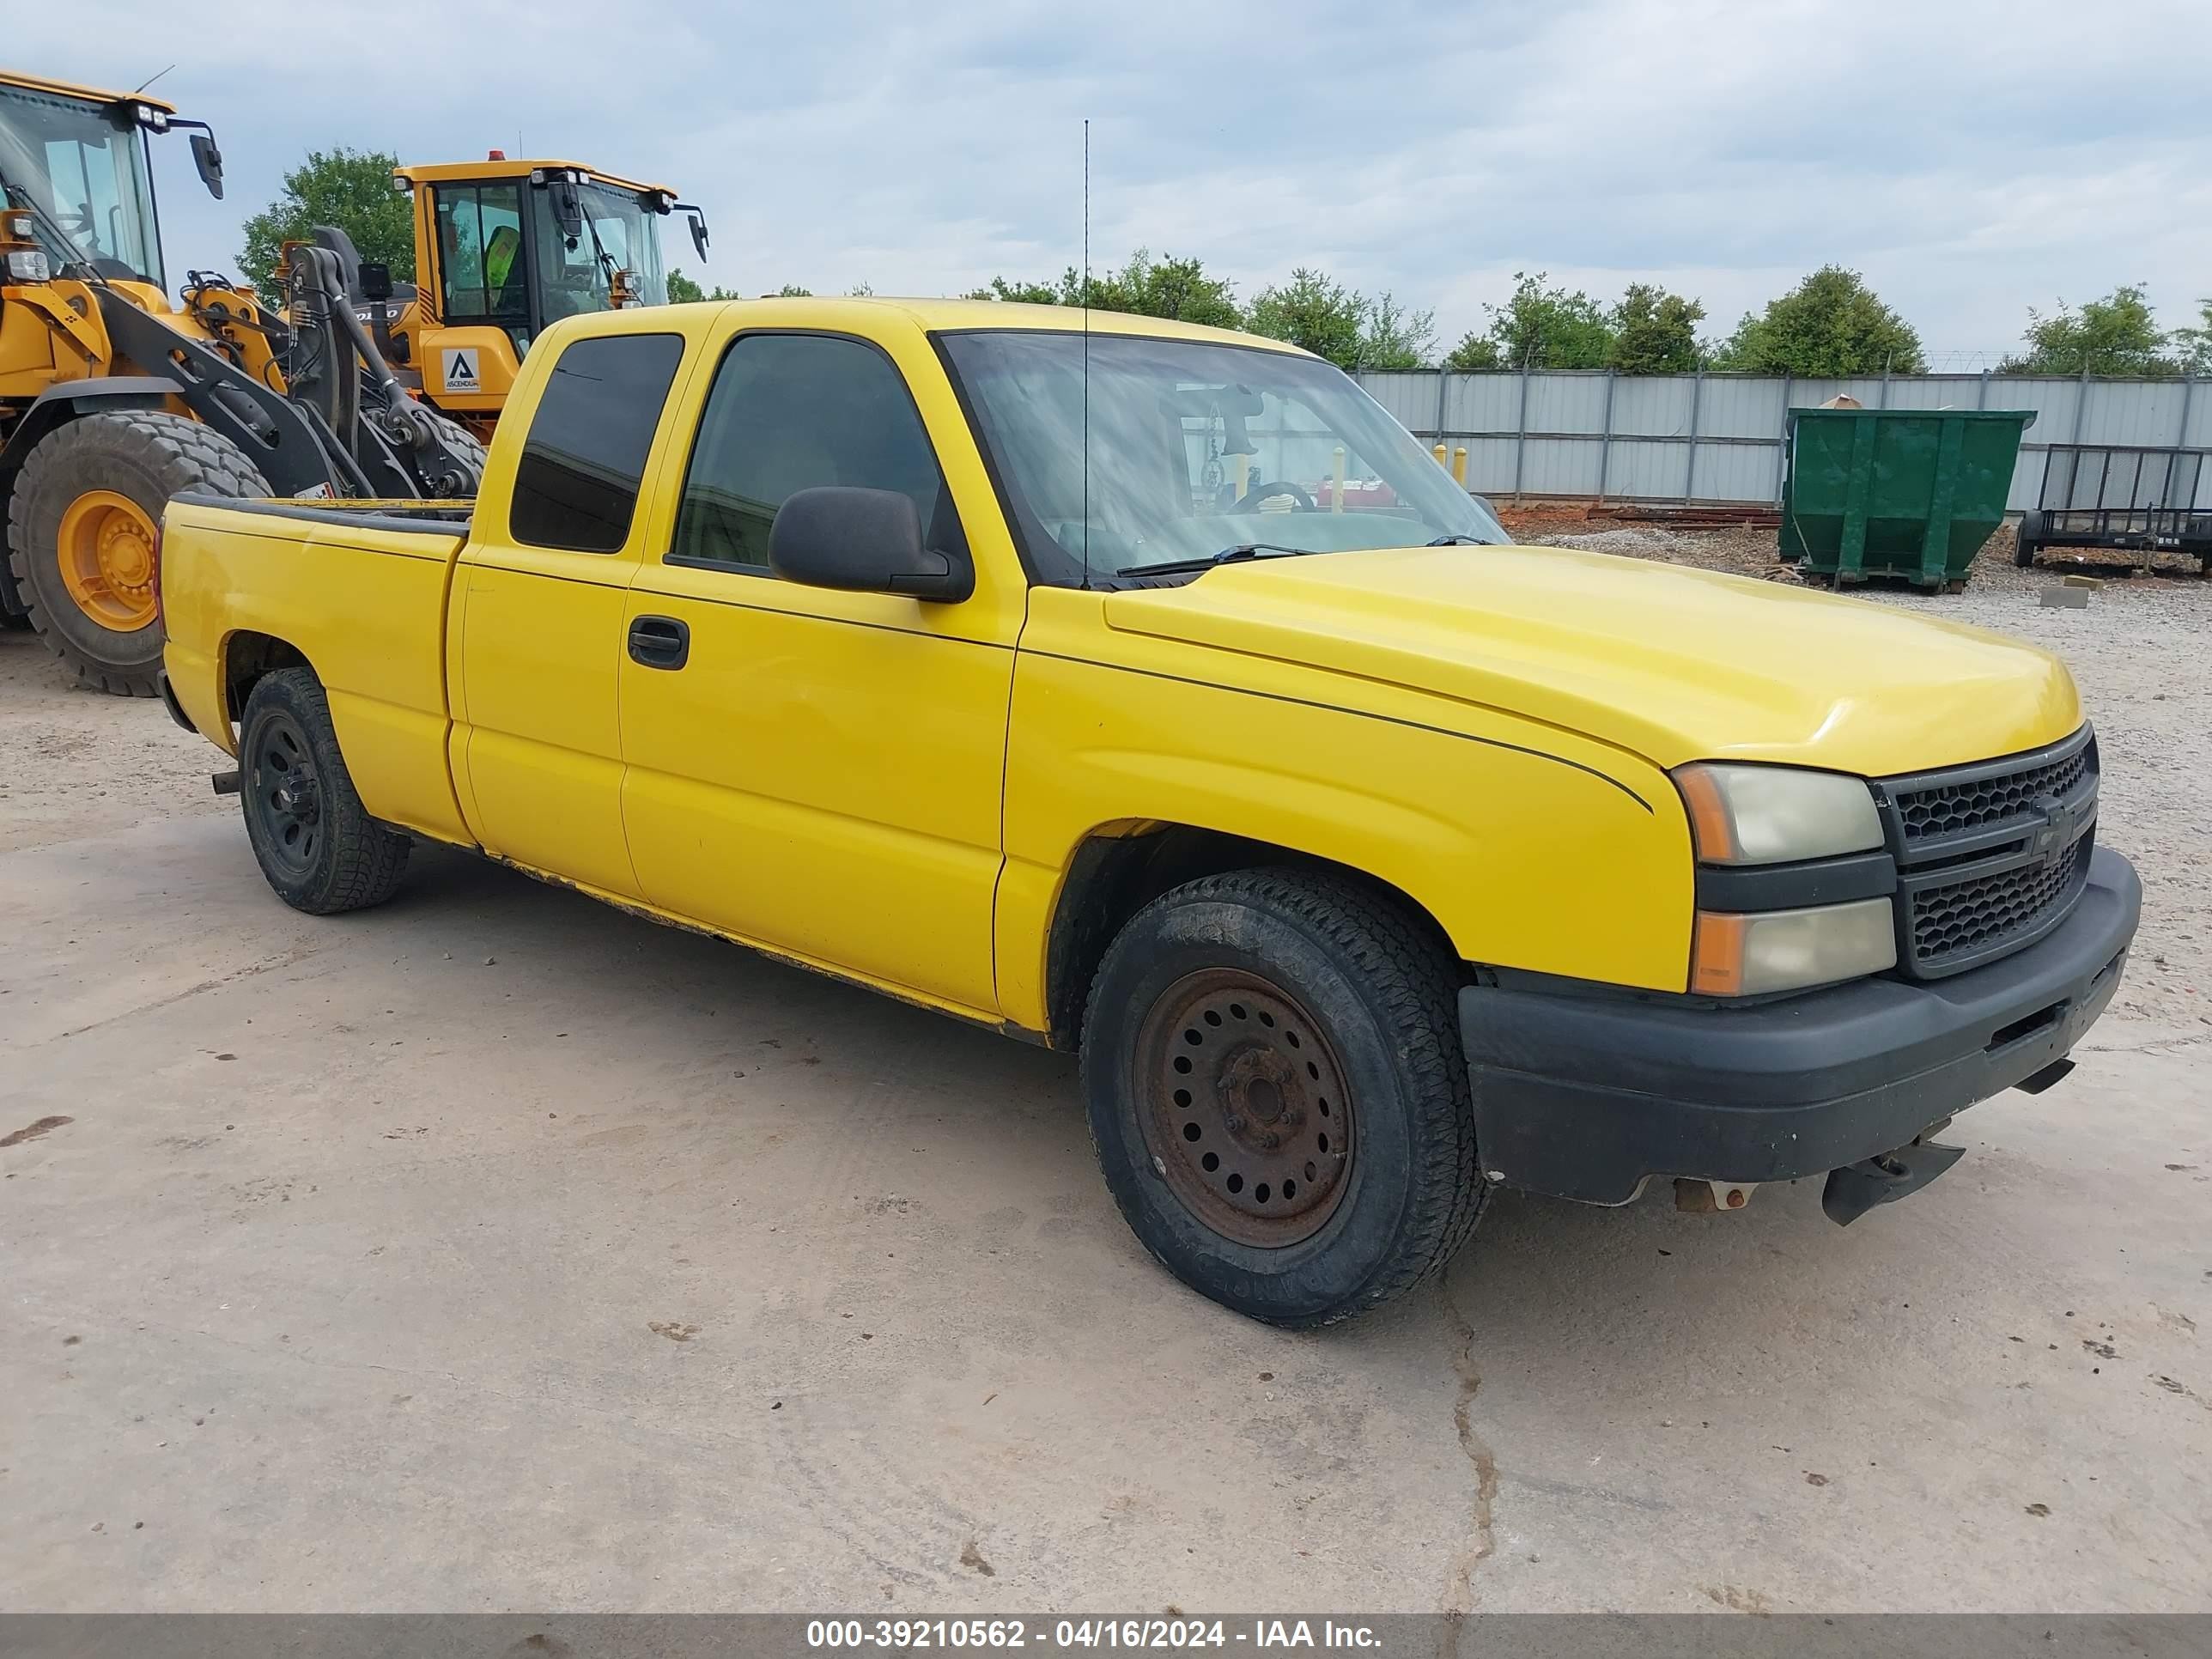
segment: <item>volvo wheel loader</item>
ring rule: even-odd
[[[153,694],[163,638],[158,601],[158,526],[167,500],[185,490],[231,495],[406,499],[473,495],[481,477],[482,446],[397,383],[349,301],[337,236],[285,246],[283,311],[265,308],[248,288],[212,273],[188,272],[179,305],[167,300],[148,149],[151,137],[188,128],[197,171],[213,196],[222,197],[222,156],[211,130],[144,93],[118,94],[0,70],[0,506],[7,557],[0,575],[0,620],[32,628],[90,684],[118,694]]]
[[[656,220],[677,212],[685,215],[693,246],[703,261],[709,240],[702,211],[661,185],[635,181],[565,160],[512,160],[495,149],[483,161],[402,167],[393,171],[394,187],[413,197],[416,282],[396,290],[382,266],[362,265],[349,285],[357,313],[399,380],[435,407],[488,439],[530,343],[545,325],[567,315],[633,305],[665,304],[669,296]]]

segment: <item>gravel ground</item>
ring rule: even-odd
[[[2202,694],[2212,654],[2212,584],[2190,574],[2115,574],[2110,555],[2063,556],[2028,571],[2012,564],[2012,529],[2005,526],[1978,554],[1964,593],[1932,595],[1896,584],[1845,590],[1865,599],[1993,629],[2053,651],[2069,665],[2098,732],[2104,768],[2100,836],[2134,859],[2146,887],[2143,923],[2116,1007],[2134,1017],[2183,1025],[2212,1024],[2212,712]],[[1522,526],[1534,544],[1563,545],[1796,583],[1796,571],[1777,561],[1774,530],[1680,531],[1656,525],[1595,523],[1586,530],[1548,514]],[[2083,610],[2042,607],[2037,594],[2069,570],[2102,568],[2111,575]]]

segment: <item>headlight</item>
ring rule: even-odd
[[[51,278],[51,264],[47,255],[42,249],[12,249],[5,254],[5,271],[8,281],[26,284],[47,283]]]
[[[1724,996],[1755,995],[1826,984],[1881,971],[1893,966],[1897,957],[1891,900],[1876,898],[1831,906],[1751,914],[1698,913],[1696,919],[1690,989],[1696,994]]]
[[[1673,775],[1686,803],[1699,860],[1708,863],[1751,865],[1796,861],[1879,848],[1885,843],[1882,829],[1869,786],[1856,777],[1791,767],[1750,764],[1700,763],[1682,768]]]

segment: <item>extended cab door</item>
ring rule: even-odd
[[[627,590],[638,566],[645,518],[635,510],[685,343],[680,332],[640,330],[563,340],[550,335],[538,349],[556,354],[534,404],[526,397],[510,418],[530,422],[514,469],[489,476],[456,575],[447,650],[454,714],[453,764],[466,819],[488,851],[610,894],[635,898],[641,890],[625,846],[620,799],[623,760],[617,706]]]
[[[904,313],[888,309],[880,338],[757,325],[737,333],[690,387],[692,447],[678,489],[673,468],[658,495],[666,513],[629,596],[629,647],[619,668],[625,821],[639,881],[652,904],[755,942],[973,1015],[994,1016],[991,902],[1000,865],[1000,782],[1013,653],[1025,592],[975,446],[925,335]],[[975,592],[958,604],[809,587],[781,580],[768,567],[769,532],[779,506],[794,491],[829,484],[899,490],[913,495],[933,547],[976,559]],[[971,550],[970,530],[996,539]]]

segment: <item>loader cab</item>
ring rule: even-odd
[[[698,210],[678,204],[666,187],[620,179],[572,162],[550,160],[510,161],[496,151],[483,163],[401,167],[394,172],[395,186],[414,196],[416,293],[393,331],[410,376],[419,376],[422,393],[437,407],[485,431],[502,406],[523,356],[543,328],[563,317],[629,305],[665,303],[668,290],[659,234],[660,219],[679,210],[688,215],[694,243],[703,250],[706,231]]]
[[[173,105],[142,94],[118,94],[0,70],[0,192],[17,233],[9,237],[11,252],[43,254],[49,275],[145,283],[159,293],[165,284],[148,137],[179,127],[198,128],[191,141],[195,162],[211,192],[221,198],[222,160],[209,128],[179,117]],[[30,279],[40,262],[27,258],[9,263],[0,279],[18,283]]]

